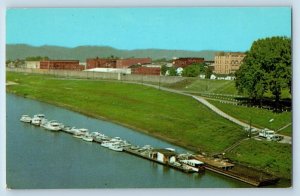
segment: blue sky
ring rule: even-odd
[[[167,49],[190,50],[205,50],[244,51],[248,50],[251,46],[252,42],[258,39],[273,36],[286,36],[291,37],[291,9],[287,7],[258,8],[254,7],[250,8],[218,8],[103,8],[67,9],[63,8],[49,9],[7,9],[6,42],[10,44],[22,43],[36,46],[47,45],[54,45],[70,47],[74,47],[82,45],[92,45],[109,46],[121,49],[143,49],[150,48]]]

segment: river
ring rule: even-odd
[[[109,136],[118,136],[134,144],[142,146],[148,144],[154,147],[163,148],[170,147],[176,149],[177,152],[187,152],[187,150],[150,136],[107,121],[91,118],[75,112],[41,102],[16,96],[11,94],[6,94],[6,105],[7,118],[6,122],[7,132],[6,174],[8,188],[24,189],[29,188],[142,188],[198,188],[251,187],[247,184],[207,171],[203,174],[187,174],[149,161],[123,152],[116,152],[102,147],[96,143],[91,143],[75,138],[68,134],[61,132],[53,132],[25,123],[19,121],[21,115],[26,114],[33,116],[34,114],[41,113],[45,114],[47,119],[55,119],[67,125],[71,125],[80,128],[87,128],[91,131],[100,131]]]

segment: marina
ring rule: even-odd
[[[56,132],[61,131],[73,135],[73,137],[81,139],[87,142],[92,142],[99,143],[100,146],[117,152],[123,152],[134,155],[141,158],[146,159],[151,161],[173,169],[178,170],[184,173],[198,173],[198,175],[203,175],[204,171],[208,170],[254,186],[263,186],[277,183],[279,179],[269,174],[244,167],[232,163],[225,159],[215,158],[187,153],[178,153],[172,148],[154,148],[149,145],[145,145],[142,147],[132,144],[118,137],[111,137],[99,132],[90,132],[85,128],[77,128],[63,125],[63,123],[52,120],[48,121],[43,114],[37,114],[32,118],[28,115],[22,115],[19,121],[26,123],[30,123],[37,126],[40,126],[50,131]]]

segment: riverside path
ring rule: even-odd
[[[235,118],[225,113],[202,97],[193,95],[179,90],[172,89],[151,84],[135,82],[127,82],[129,83],[133,83],[140,84],[151,87],[169,92],[170,92],[183,95],[188,96],[193,98],[202,104],[206,106],[214,112],[223,117],[224,118],[228,119],[230,121],[243,127],[246,128],[250,127],[250,125]],[[290,144],[292,143],[292,139],[291,137],[279,134],[276,134],[281,136],[284,138],[279,142],[282,143],[286,143]],[[256,128],[257,130],[261,130],[261,129],[251,125],[252,128]]]

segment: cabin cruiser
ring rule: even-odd
[[[63,125],[62,124],[57,122],[58,121],[53,120],[48,122],[44,123],[46,124],[41,125],[46,129],[53,131],[58,131],[62,129],[63,127]]]
[[[82,128],[77,129],[74,127],[71,129],[74,135],[74,137],[79,138],[83,138],[85,134],[86,135],[88,133],[88,129]]]
[[[45,115],[43,114],[38,114],[34,115],[34,116],[31,121],[31,124],[39,126],[40,125],[41,125],[43,119],[45,119]],[[43,123],[45,123],[44,120]]]
[[[22,115],[20,119],[20,121],[24,122],[29,123],[31,122],[32,118],[27,115]]]
[[[123,151],[123,149],[120,144],[121,143],[116,142],[114,143],[111,144],[111,146],[110,144],[108,148],[115,151],[119,151],[119,152]]]
[[[42,119],[38,117],[33,117],[31,121],[31,124],[39,126],[41,123]]]
[[[82,136],[82,139],[86,141],[91,142],[93,141],[93,136],[92,138],[91,134],[87,133],[86,134]]]
[[[119,137],[115,137],[110,140],[112,142],[122,142],[123,140]]]
[[[102,141],[101,146],[108,148],[115,143],[119,143],[118,142],[110,141]]]

